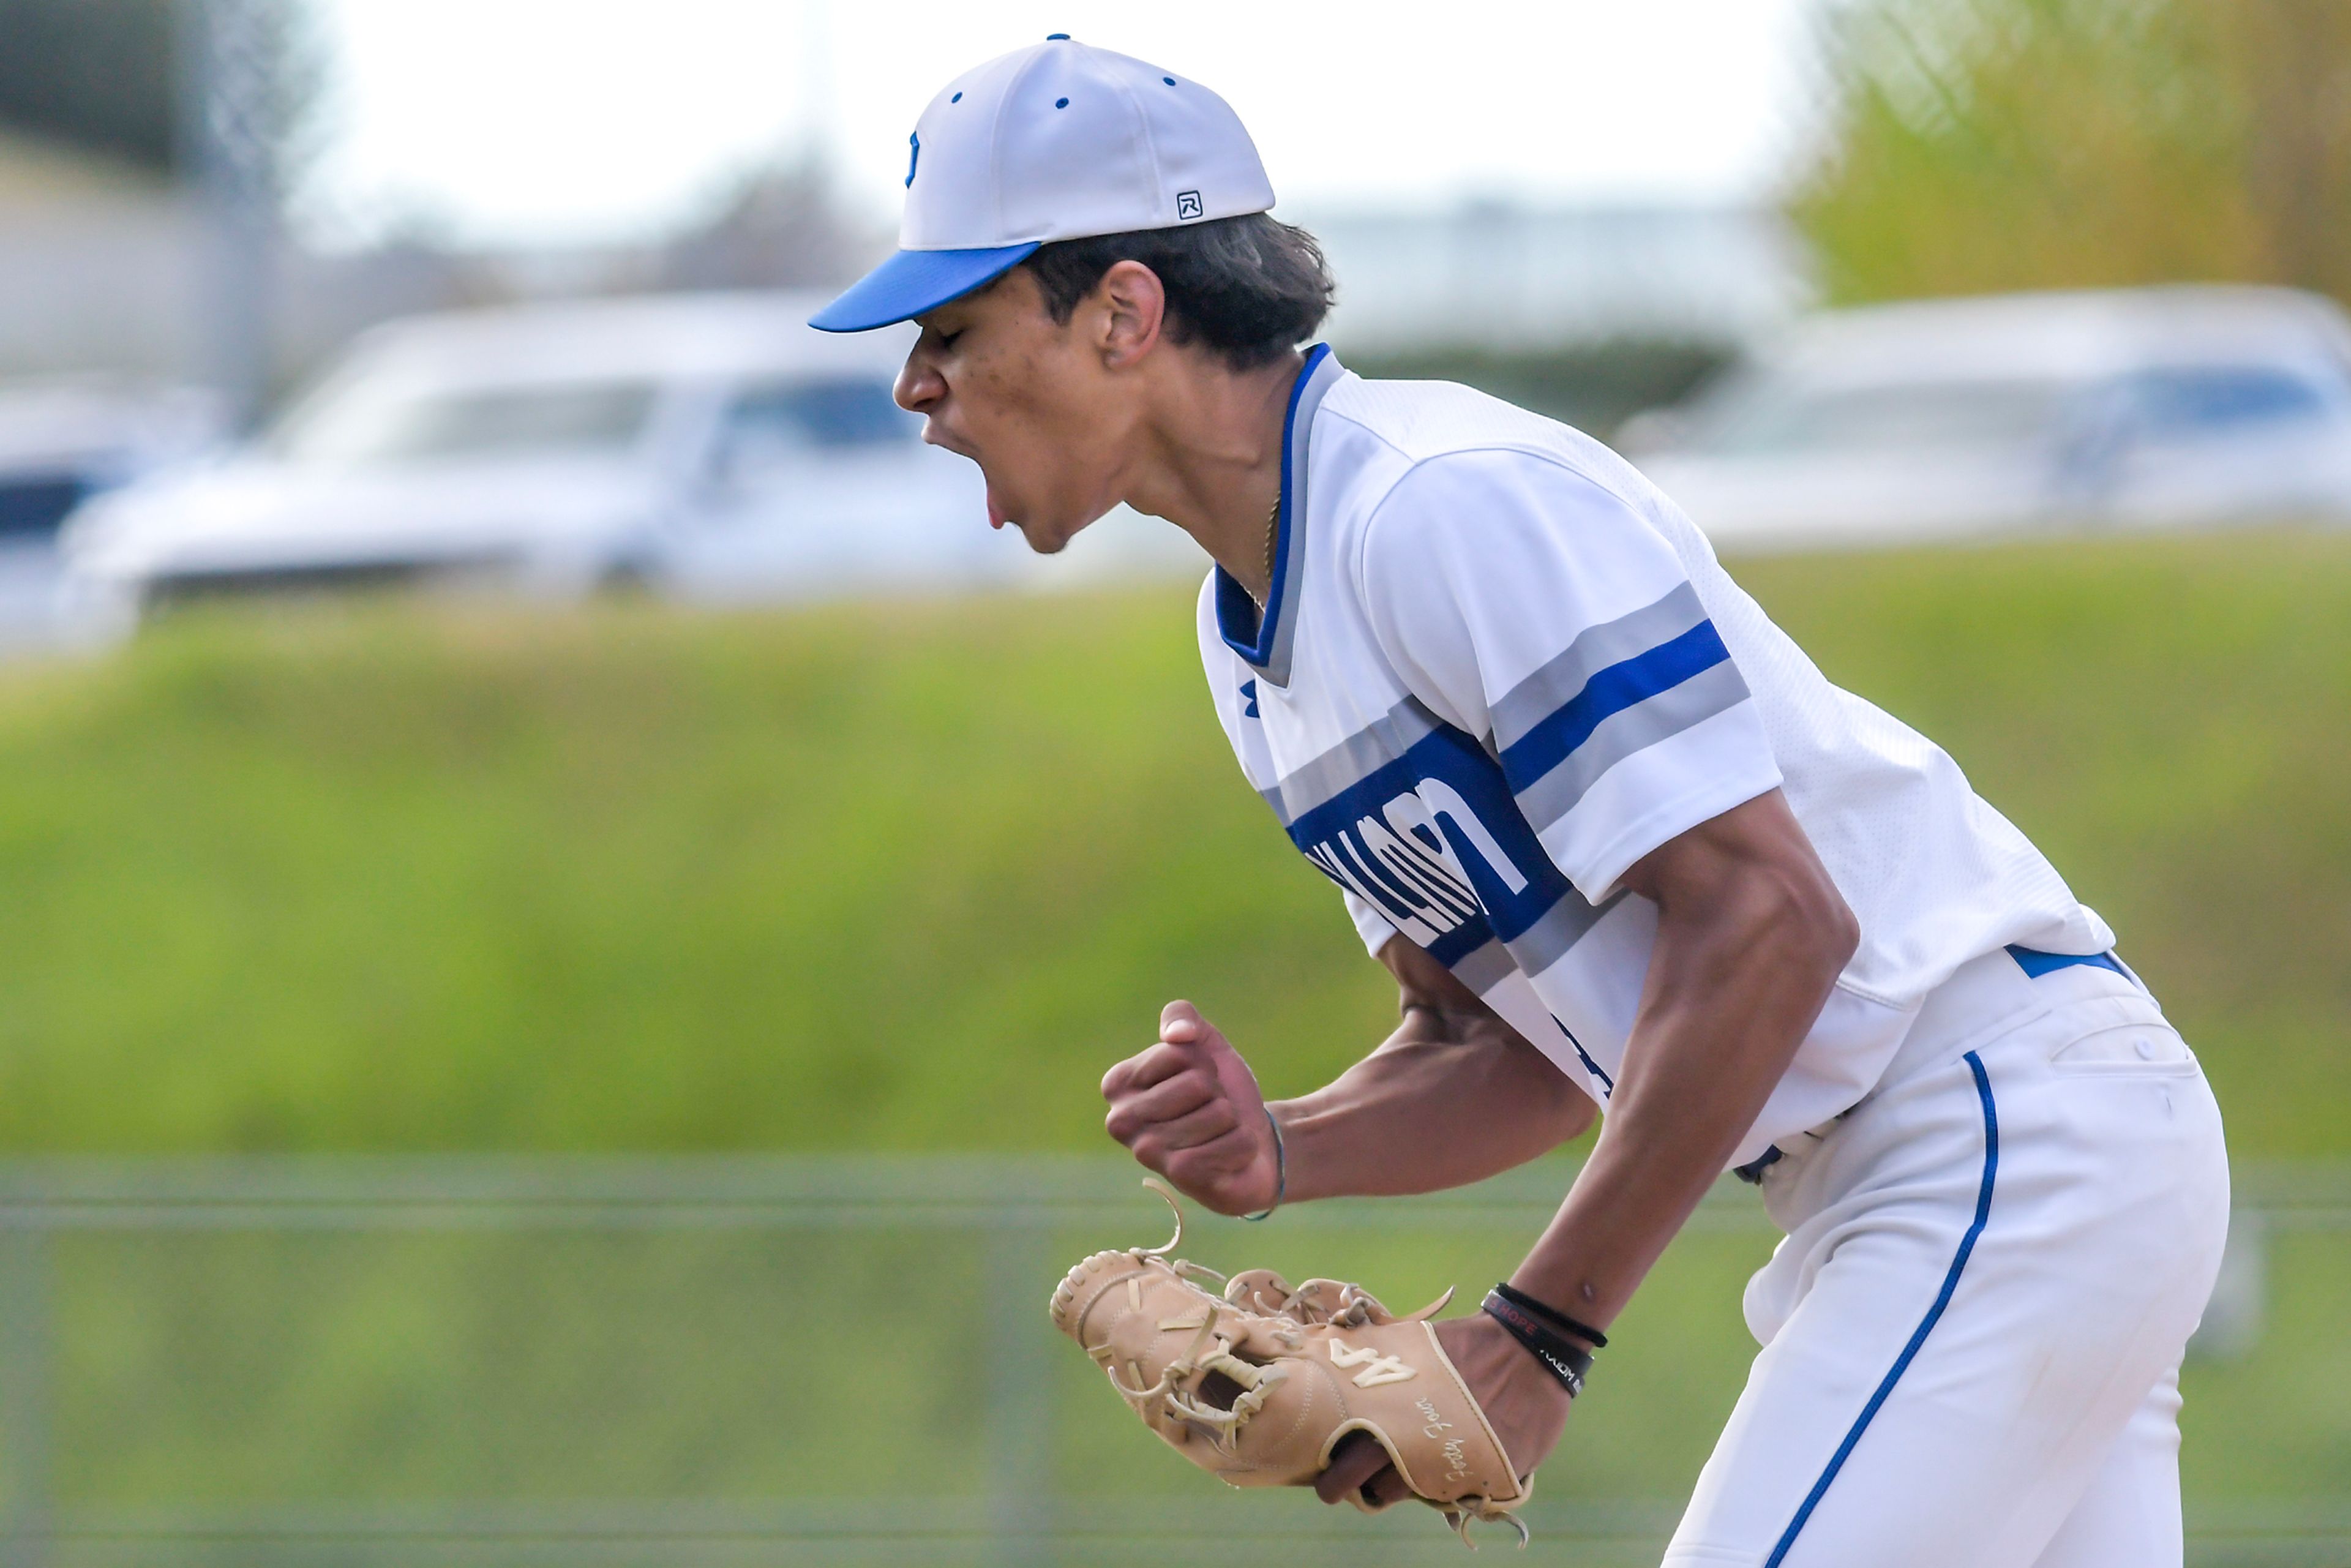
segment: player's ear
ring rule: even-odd
[[[1141,263],[1128,258],[1113,264],[1097,285],[1093,297],[1098,307],[1097,339],[1107,369],[1125,369],[1141,361],[1159,340],[1165,320],[1165,289],[1156,274]]]

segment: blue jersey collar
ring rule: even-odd
[[[1220,633],[1226,644],[1279,688],[1289,685],[1296,616],[1294,607],[1305,558],[1307,452],[1313,421],[1323,396],[1345,372],[1326,344],[1311,347],[1291,392],[1285,419],[1273,573],[1263,615],[1244,588],[1219,566],[1215,570],[1215,608]]]

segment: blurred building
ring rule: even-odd
[[[1510,356],[1630,340],[1730,346],[1787,320],[1814,297],[1803,244],[1775,214],[1752,209],[1626,205],[1536,210],[1483,203],[1443,214],[1309,214],[1301,219],[1322,242],[1342,286],[1332,334],[1341,343],[1380,354],[1455,349]]]
[[[165,178],[98,154],[0,131],[0,378],[99,371],[181,379],[196,373],[200,358],[201,224],[194,200]],[[274,266],[271,358],[280,378],[314,362],[365,326],[389,317],[457,303],[480,287],[463,260],[425,247],[403,246],[323,256],[280,240]]]

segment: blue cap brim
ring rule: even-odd
[[[830,332],[864,331],[911,319],[989,283],[1037,251],[1041,241],[1000,247],[944,250],[898,250],[809,319],[811,327]]]

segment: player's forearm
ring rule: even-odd
[[[1852,919],[1829,889],[1826,899],[1750,883],[1737,907],[1664,912],[1640,1013],[1602,1136],[1557,1217],[1513,1278],[1518,1287],[1600,1329],[1609,1325],[1736,1152],[1819,1013],[1853,946]]]
[[[1289,1162],[1287,1201],[1341,1196],[1399,1195],[1441,1190],[1482,1179],[1536,1157],[1584,1130],[1593,1107],[1552,1064],[1507,1030],[1453,1030],[1438,1019],[1416,1012],[1387,1042],[1323,1089],[1270,1107],[1282,1128]]]

